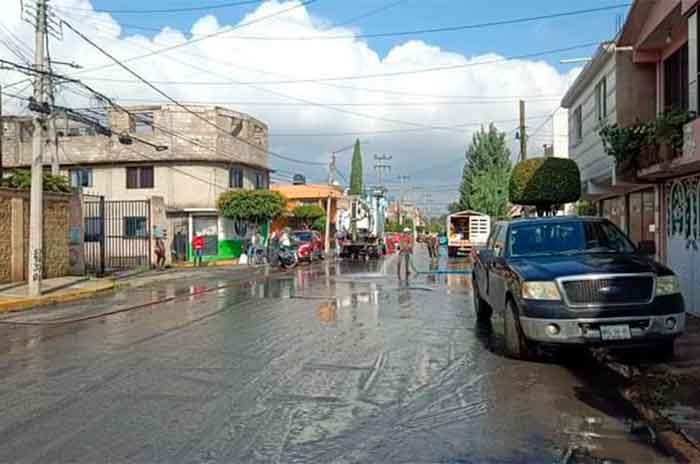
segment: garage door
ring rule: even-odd
[[[700,188],[700,178],[695,177],[687,179],[678,180],[668,183],[666,187],[668,231],[667,263],[679,277],[686,305],[686,310],[700,316],[700,204],[699,200]]]

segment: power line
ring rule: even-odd
[[[121,14],[158,14],[181,13],[228,8],[245,5],[262,3],[265,0],[239,0],[239,1],[215,4],[209,4],[190,7],[141,10],[131,10],[127,9],[123,10],[117,9],[93,9],[72,7],[71,9],[75,10],[98,13]]]
[[[293,10],[315,3],[320,0],[304,0],[293,6],[262,17],[256,18],[247,22],[239,24],[230,28],[223,29],[218,31],[193,38],[187,41],[162,48],[143,55],[132,57],[122,60],[122,63],[130,62],[157,55],[165,52],[170,51],[194,44],[218,36],[229,33],[234,30],[249,26],[287,13]],[[84,70],[72,75],[83,74],[89,72],[113,67],[117,64],[106,64],[106,65]]]
[[[400,4],[405,2],[407,0],[396,0],[375,9],[360,14],[356,16],[332,25],[328,28],[330,29],[343,26],[374,15],[388,10],[397,6]]]
[[[356,90],[372,93],[406,96],[417,96],[431,98],[444,98],[448,99],[461,98],[489,98],[489,96],[479,95],[481,96],[445,95],[424,94],[387,89],[380,89],[363,87],[346,85],[328,82],[313,82],[318,84],[334,88]],[[264,70],[243,66],[238,63],[233,63],[229,61],[217,60],[217,64],[224,64],[248,71],[266,75],[289,76],[274,71]],[[156,81],[152,81],[152,83],[167,85],[169,84],[194,85],[216,85],[229,86],[233,84],[231,81],[219,82],[210,82]],[[523,95],[498,96],[498,98],[509,98],[511,99],[556,96],[558,100],[561,95],[544,94],[540,95],[523,96]],[[191,53],[185,53],[186,55],[196,57],[204,60],[208,62],[212,62],[212,60],[202,55]],[[151,52],[155,52],[147,48],[127,41],[126,44],[135,47]],[[105,78],[86,78],[89,80],[119,81],[115,79]],[[85,71],[87,72],[100,69],[102,68],[96,68]],[[234,82],[235,84],[239,85],[243,82]],[[132,80],[122,82],[138,82]],[[295,76],[294,79],[302,79]]]
[[[111,55],[105,50],[84,35],[68,23],[63,23],[80,37],[102,53],[107,56],[124,69],[142,81],[149,87],[158,93],[162,96],[192,115],[209,125],[243,143],[256,149],[264,151],[273,156],[281,159],[293,162],[299,162],[299,161],[273,152],[269,150],[265,150],[253,143],[238,137],[190,109],[159,89],[137,73]],[[306,162],[306,164],[317,164],[312,162]]]

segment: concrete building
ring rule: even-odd
[[[223,259],[239,257],[244,242],[254,230],[246,224],[239,224],[217,216],[216,201],[221,193],[231,188],[267,189],[269,185],[268,149],[268,129],[264,123],[247,115],[216,106],[188,106],[198,117],[175,105],[128,107],[129,113],[108,109],[106,123],[116,135],[109,138],[95,134],[94,129],[82,124],[58,122],[58,161],[61,173],[69,176],[73,186],[81,188],[84,194],[104,196],[106,200],[146,200],[152,197],[163,197],[170,226],[166,234],[172,239],[173,255],[182,260],[191,257],[189,245],[193,236],[199,233],[205,237],[205,259]],[[32,126],[29,118],[3,117],[3,163],[6,168],[26,168],[30,167]],[[135,142],[129,145],[120,143],[118,134],[136,136],[152,145]],[[48,144],[45,162],[49,165],[53,152],[52,145]],[[207,120],[230,133],[218,129],[199,118]],[[153,146],[168,147],[160,152]]]
[[[614,42],[603,44],[568,92],[561,104],[570,110],[571,155],[580,165],[585,197],[597,201],[601,212],[625,229],[634,241],[655,240],[659,258],[679,274],[688,311],[700,313],[700,250],[696,243],[700,238],[700,124],[698,117],[698,0],[635,0],[623,27]],[[651,149],[643,150],[634,161],[633,168],[624,170],[604,151],[598,131],[602,122],[615,123],[623,127],[631,127],[653,120],[669,110],[690,111],[690,121],[683,126],[683,150],[675,150],[666,142],[659,139]]]
[[[300,228],[302,225],[296,222],[291,213],[295,207],[303,205],[313,205],[318,206],[324,210],[328,217],[330,211],[331,237],[335,232],[335,228],[338,205],[338,199],[342,197],[342,193],[339,187],[330,185],[314,184],[271,184],[270,189],[281,193],[287,200],[286,211],[283,216],[273,221],[272,228],[273,231],[279,231],[286,227]]]

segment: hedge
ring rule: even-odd
[[[509,197],[512,204],[535,206],[539,209],[547,209],[554,206],[577,201],[581,194],[581,188],[580,173],[577,165],[573,160],[565,158],[546,157],[528,159],[520,162],[513,169],[510,180],[509,189]]]

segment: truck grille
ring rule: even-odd
[[[592,279],[570,280],[563,281],[562,285],[569,303],[574,305],[636,304],[649,302],[653,299],[654,277],[646,275],[628,276]]]

